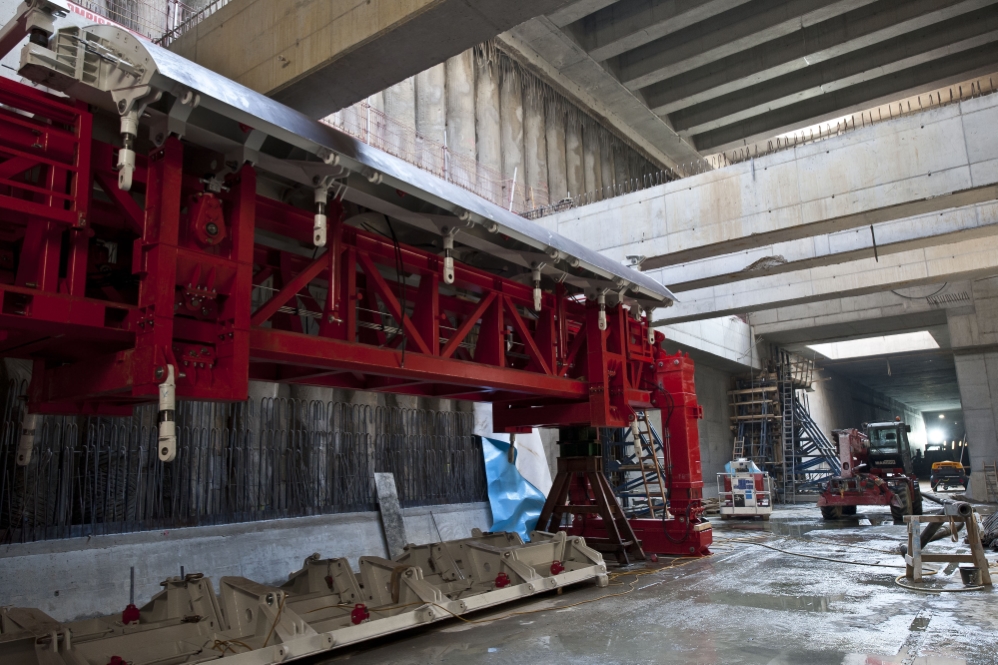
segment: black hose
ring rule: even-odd
[[[401,350],[401,365],[404,369],[407,340],[407,336],[404,323],[407,305],[405,282],[403,278],[404,272],[404,265],[399,242],[390,219],[385,217],[394,247],[396,275],[396,279],[400,293],[400,316],[399,327],[402,335]]]

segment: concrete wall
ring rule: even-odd
[[[696,365],[694,378],[698,401],[703,408],[704,417],[698,424],[700,441],[701,463],[704,482],[704,496],[709,497],[717,496],[717,473],[723,472],[725,463],[731,460],[733,436],[730,426],[730,411],[727,392],[731,389],[732,377],[730,372],[716,368],[702,362]]]
[[[483,186],[483,179],[496,179],[503,193],[494,197],[506,207],[515,172],[514,210],[528,210],[544,207],[566,197],[602,190],[657,170],[647,159],[490,41],[449,60],[446,64],[423,72],[386,90],[384,110],[390,124],[389,135],[404,134],[407,127],[453,156],[447,175],[459,184]],[[365,103],[375,105],[372,98],[332,115],[332,123],[351,132],[351,117],[366,114]],[[476,182],[462,158],[470,158],[480,164]],[[387,103],[399,97],[399,91],[415,88],[415,94],[406,96],[411,102]],[[405,141],[392,138],[387,148],[395,153],[395,144],[406,153]],[[430,169],[418,156],[398,155]],[[595,201],[604,194],[595,193]]]
[[[986,485],[983,476],[983,462],[994,463],[998,460],[998,349],[998,277],[975,281],[972,285],[972,305],[947,310],[951,345],[954,349],[957,378],[959,385],[968,443],[968,450],[973,470],[969,494],[977,500],[987,500]]]
[[[756,337],[751,326],[736,315],[709,319],[659,326],[655,327],[666,336],[666,349],[689,351],[695,360],[707,357],[708,364],[714,358],[725,361],[730,365],[758,368],[761,366],[760,339]]]
[[[733,263],[747,266],[772,252],[753,253],[773,241],[812,235],[801,229],[825,220],[998,182],[998,139],[988,129],[998,119],[998,95],[988,95],[852,131],[841,136],[804,145],[626,195],[614,200],[553,214],[544,223],[556,231],[622,260],[639,242],[643,256],[661,256],[739,239],[741,244],[727,248]],[[608,215],[628,222],[619,234],[605,235],[602,222]]]
[[[60,622],[122,611],[129,600],[129,567],[136,567],[136,604],[141,606],[160,590],[160,581],[179,574],[182,565],[187,573],[201,572],[212,579],[217,589],[221,576],[242,576],[264,584],[279,585],[315,551],[324,557],[347,557],[356,571],[359,556],[389,556],[378,512],[364,512],[150,532],[0,546],[0,605],[39,608]],[[492,522],[488,504],[480,503],[403,509],[408,541],[418,544],[469,537],[473,528],[488,530]]]

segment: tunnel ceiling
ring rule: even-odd
[[[961,403],[952,350],[946,349],[838,360],[817,359],[818,366],[868,387],[919,410],[926,411],[941,411],[961,408]]]
[[[676,162],[765,139],[871,107],[982,76],[998,69],[998,0],[686,0],[579,0],[550,15],[535,18],[505,34],[503,38],[521,47],[566,85],[583,89],[595,97],[608,114],[616,115]]]

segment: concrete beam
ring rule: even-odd
[[[603,61],[657,39],[689,28],[695,24],[746,3],[749,0],[621,0],[567,27],[578,36],[582,45],[593,59]]]
[[[709,172],[545,217],[542,221],[546,227],[622,261],[630,254],[646,257],[642,267],[649,270],[821,235],[992,201],[998,196],[998,135],[992,129],[998,125],[998,93],[916,113]],[[626,220],[626,224],[607,227],[606,219]]]
[[[769,113],[696,135],[695,140],[700,150],[721,151],[846,115],[903,97],[912,96],[992,73],[998,60],[998,43],[989,42],[984,45],[954,53],[941,58],[793,104]]]
[[[364,2],[330,2],[326,0],[301,0],[292,4],[281,0],[232,0],[183,36],[170,48],[185,57],[282,102],[310,116],[320,118],[363,99],[439,63],[537,15],[555,11],[569,4],[568,0],[510,0],[500,3],[489,0],[368,0]]]
[[[613,62],[619,78],[628,89],[638,90],[688,70],[702,66],[788,34],[796,33],[810,26],[874,2],[875,0],[759,0],[738,7],[695,25],[689,29],[651,42],[619,56]]]
[[[617,2],[619,0],[576,0],[555,11],[550,12],[547,16],[556,26],[563,27],[568,25]]]
[[[602,124],[613,131],[653,163],[663,167],[673,168],[680,163],[699,160],[700,156],[694,147],[679,137],[664,119],[652,112],[643,101],[621,85],[619,81],[585,53],[581,46],[546,17],[539,17],[497,37],[502,47],[569,99],[588,111]],[[582,193],[570,190],[573,194]]]
[[[966,307],[970,302],[970,282],[957,281],[923,285],[916,288],[834,298],[811,303],[778,307],[749,313],[747,318],[755,333],[773,342],[789,348],[806,344],[931,329],[942,347],[949,348],[948,335],[938,335],[947,325],[947,309],[951,307]],[[926,296],[933,296],[931,302]]]
[[[954,56],[998,41],[998,13],[991,9],[985,9],[887,41],[811,67],[673,113],[669,119],[682,136],[701,135],[723,127],[743,122],[797,104],[881,79],[944,58]]]
[[[821,63],[930,26],[993,4],[996,0],[913,0],[902,3],[881,1],[752,48],[652,85],[641,90],[650,107],[659,114],[668,114],[799,71],[812,68]]]
[[[706,288],[762,276],[780,274],[852,261],[872,256],[879,257],[905,251],[998,234],[998,203],[994,202],[906,218],[804,239],[760,247],[738,253],[712,257],[699,261],[673,265],[649,274],[676,293]]]
[[[928,197],[882,208],[876,208],[857,213],[819,220],[809,223],[796,225],[791,229],[782,229],[754,234],[734,241],[709,244],[648,259],[642,264],[645,271],[659,266],[674,265],[677,260],[690,260],[689,257],[715,257],[728,250],[742,250],[759,248],[759,242],[810,238],[826,234],[844,237],[843,230],[853,233],[859,239],[859,233],[851,231],[858,228],[865,232],[869,226],[875,226],[884,221],[902,220],[902,225],[912,217],[935,214],[939,211],[998,199],[998,185],[988,185],[981,187]],[[905,232],[899,228],[900,233],[893,232],[888,235],[896,238]],[[868,251],[873,255],[872,239]],[[954,233],[970,229],[953,229]],[[939,230],[948,228],[944,223]],[[925,234],[931,234],[933,230],[927,230]],[[858,251],[855,246],[850,251]],[[862,242],[855,238],[853,242]]]
[[[683,299],[666,310],[661,310],[662,318],[656,319],[655,324],[666,324],[801,304],[953,280],[969,280],[998,274],[998,237],[989,237],[893,254],[876,261],[872,258],[780,275],[767,276],[685,293]]]

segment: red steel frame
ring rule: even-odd
[[[117,189],[115,147],[91,138],[92,115],[82,106],[0,78],[0,102],[34,117],[0,108],[0,355],[34,360],[28,408],[39,413],[128,415],[135,404],[154,402],[168,365],[176,367],[178,399],[245,400],[250,379],[493,402],[495,430],[513,432],[544,425],[628,426],[638,408],[669,408],[675,506],[687,520],[698,516],[701,481],[691,360],[662,352],[660,332],[650,345],[646,325],[621,304],[606,307],[606,330],[599,330],[599,306],[557,290],[543,293],[541,311],[533,312],[533,287],[457,263],[455,284],[443,285],[443,258],[343,223],[341,206],[331,201],[328,247],[310,256],[255,243],[256,229],[310,245],[313,214],[257,194],[255,169],[247,164],[228,176],[219,192],[207,191],[197,166],[213,156],[174,137],[138,161],[131,193]],[[394,272],[398,256],[409,282],[401,289]],[[272,283],[273,296],[252,303]]]
[[[114,147],[90,138],[91,115],[83,108],[7,80],[0,84],[0,101],[48,119],[50,124],[3,110],[0,150],[0,217],[8,250],[0,258],[15,264],[3,274],[2,354],[35,359],[30,407],[48,413],[128,413],[134,404],[153,401],[169,363],[178,368],[177,397],[210,400],[245,400],[250,379],[494,402],[497,429],[512,431],[538,425],[581,424],[627,426],[634,409],[662,406],[664,398],[659,368],[667,356],[648,343],[645,325],[620,304],[606,309],[607,330],[598,329],[599,308],[558,291],[543,294],[541,312],[533,312],[533,287],[458,263],[452,288],[443,285],[443,258],[343,223],[339,204],[330,204],[330,245],[312,257],[254,243],[257,228],[307,244],[312,235],[312,213],[256,195],[256,171],[248,164],[227,178],[222,192],[211,193],[184,162],[198,163],[199,149],[172,137],[138,163],[132,193],[116,187]],[[408,280],[405,313],[394,271],[397,251]],[[274,295],[251,311],[254,293],[265,282],[273,285]],[[100,279],[109,271],[132,276],[125,286]],[[303,309],[317,322],[317,331],[303,329]],[[204,230],[213,222],[214,237]]]

